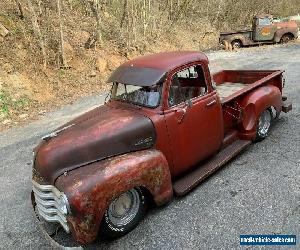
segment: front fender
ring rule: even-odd
[[[243,113],[241,133],[241,138],[251,140],[255,139],[256,133],[256,127],[258,119],[260,115],[265,109],[273,107],[276,111],[276,118],[280,114],[282,107],[282,98],[280,90],[276,87],[272,85],[268,85],[259,88],[251,92],[242,99],[241,106],[243,109]]]
[[[67,218],[74,238],[81,244],[86,244],[93,241],[97,236],[99,227],[103,216],[110,202],[122,193],[135,187],[144,187],[151,193],[156,204],[160,205],[169,201],[172,197],[172,187],[170,174],[168,164],[163,154],[159,150],[151,149],[126,154],[106,159],[74,170],[69,172],[65,175],[60,176],[56,181],[55,186],[66,194],[69,201],[72,214]]]

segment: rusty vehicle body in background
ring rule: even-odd
[[[268,14],[255,15],[252,22],[252,30],[244,30],[228,32],[221,32],[219,40],[220,44],[228,43],[234,48],[240,48],[240,47],[253,45],[262,44],[286,43],[294,39],[298,38],[298,28],[297,23],[293,20],[277,21],[273,21],[273,16]]]
[[[300,14],[294,16],[290,16],[282,19],[284,21],[295,21],[297,23],[298,27],[298,33],[300,29]]]
[[[260,71],[252,70],[221,71],[211,76],[209,70],[207,57],[201,52],[168,52],[141,57],[123,64],[112,74],[108,81],[112,83],[111,98],[107,103],[92,110],[67,123],[43,138],[42,142],[34,149],[32,204],[40,218],[50,223],[56,223],[72,234],[75,240],[81,244],[87,244],[93,241],[99,234],[111,238],[119,237],[131,231],[145,215],[147,204],[151,201],[158,205],[164,204],[171,200],[174,193],[179,196],[185,194],[239,153],[253,141],[258,141],[267,137],[271,122],[278,117],[281,111],[288,112],[292,107],[282,95],[283,87],[283,71],[277,70]]]

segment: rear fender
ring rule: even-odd
[[[284,36],[282,35],[288,34],[292,35],[295,38],[297,38],[297,34],[298,32],[297,28],[282,28],[278,30],[275,33],[274,38],[274,42],[279,43],[281,39]]]
[[[243,109],[243,115],[241,127],[240,132],[241,132],[240,136],[242,139],[246,139],[251,140],[255,139],[256,133],[256,127],[258,119],[261,113],[266,109],[270,108],[272,112],[274,118],[279,116],[282,108],[282,99],[280,90],[276,87],[272,85],[268,85],[259,88],[251,92],[242,99],[241,106]]]
[[[55,186],[66,194],[69,201],[72,214],[67,217],[74,238],[81,244],[86,244],[94,240],[97,236],[101,220],[110,202],[124,192],[136,187],[145,187],[151,194],[155,203],[159,205],[166,203],[172,198],[172,187],[170,174],[168,164],[163,154],[159,150],[150,149],[117,156],[82,167],[69,172],[67,175],[63,175],[58,178]]]

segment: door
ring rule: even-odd
[[[173,159],[173,164],[170,168],[172,176],[176,176],[192,167],[200,161],[215,153],[219,148],[223,139],[223,121],[221,104],[215,90],[211,89],[211,84],[209,87],[204,79],[209,79],[209,71],[205,72],[200,64],[192,65],[174,72],[174,73],[169,79],[168,108],[165,112],[165,119],[167,127]]]
[[[254,32],[254,40],[257,41],[269,41],[273,40],[275,31],[276,31],[276,28],[269,17],[261,17],[256,19],[256,26]]]

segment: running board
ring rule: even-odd
[[[184,195],[190,191],[194,188],[201,182],[209,176],[219,169],[249,145],[251,144],[251,141],[245,140],[237,140],[225,148],[212,158],[191,172],[177,180],[173,184],[173,189],[176,195],[180,196]]]

